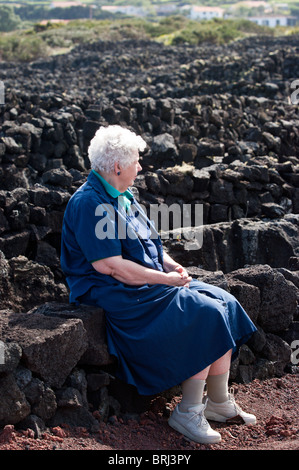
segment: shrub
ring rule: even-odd
[[[248,34],[274,34],[268,27],[261,27],[250,21],[246,20],[232,20],[212,19],[212,20],[197,22],[190,22],[181,30],[172,36],[171,44],[177,45],[181,43],[198,44],[206,42],[217,44],[222,44],[238,38],[243,37]]]
[[[0,5],[0,31],[3,32],[8,32],[17,29],[17,28],[20,24],[20,19],[16,14],[15,16],[14,9],[10,6],[4,5]]]
[[[49,52],[47,47],[45,43],[38,37],[31,36],[27,37],[14,34],[0,38],[0,56],[3,60],[10,61],[30,61],[42,57],[47,56]]]

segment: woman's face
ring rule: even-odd
[[[142,168],[139,162],[139,154],[138,150],[136,150],[136,154],[133,163],[129,166],[125,168],[121,168],[119,177],[118,181],[122,189],[121,190],[122,192],[126,190],[128,187],[133,185],[136,177],[138,173]]]

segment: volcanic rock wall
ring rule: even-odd
[[[62,219],[68,199],[85,180],[89,170],[87,151],[90,140],[100,125],[121,124],[142,135],[149,145],[141,157],[143,170],[134,184],[139,200],[148,209],[151,204],[189,204],[192,211],[199,203],[203,209],[202,246],[190,250],[186,239],[170,229],[165,248],[195,276],[231,291],[242,303],[258,327],[258,332],[242,350],[231,371],[231,379],[248,382],[254,378],[265,378],[295,370],[290,361],[292,342],[298,338],[299,238],[298,131],[298,106],[292,103],[290,85],[299,76],[298,37],[282,38],[254,38],[236,42],[229,46],[168,47],[148,42],[97,43],[79,47],[67,55],[53,57],[26,64],[1,63],[0,78],[5,84],[5,104],[0,106],[0,268],[1,344],[5,350],[5,363],[0,365],[0,395],[6,398],[0,404],[0,426],[8,423],[33,426],[36,430],[65,421],[92,426],[97,425],[87,403],[104,419],[122,409],[130,409],[130,396],[112,377],[114,364],[106,349],[103,311],[96,309],[68,306],[68,291],[59,261]]]

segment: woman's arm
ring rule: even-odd
[[[122,258],[122,256],[115,256],[96,261],[92,265],[96,271],[113,277],[121,282],[131,285],[154,284],[164,284],[172,286],[183,286],[187,284],[191,281],[191,277],[188,276],[185,271],[183,272],[174,271],[164,272],[148,268],[126,259]]]

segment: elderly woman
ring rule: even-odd
[[[244,412],[235,402],[228,390],[228,380],[231,361],[236,355],[241,344],[247,341],[256,328],[235,298],[224,290],[192,279],[184,268],[163,251],[161,240],[129,189],[141,168],[139,161],[139,151],[145,150],[146,144],[140,136],[120,126],[100,127],[91,142],[88,152],[91,164],[91,170],[86,181],[72,196],[65,211],[62,235],[61,264],[70,289],[70,301],[103,307],[106,316],[107,340],[110,354],[116,356],[118,366],[117,375],[124,381],[135,386],[140,394],[152,395],[168,389],[177,384],[182,384],[182,399],[169,418],[169,425],[192,440],[201,443],[215,443],[221,440],[220,434],[211,428],[207,419],[225,422],[238,414],[246,424],[255,423],[255,416]]]

